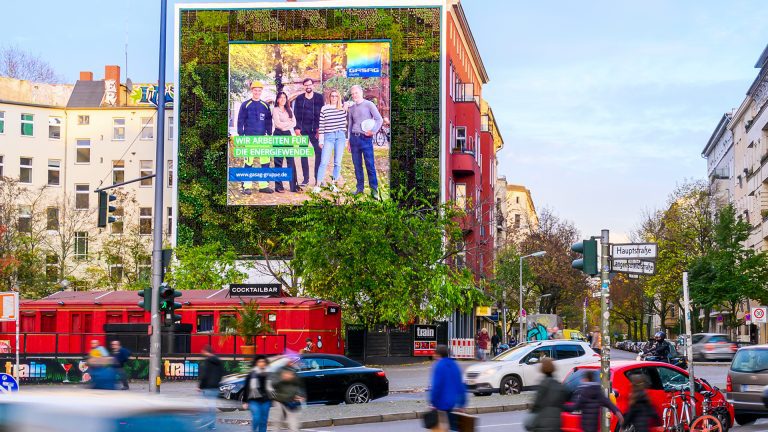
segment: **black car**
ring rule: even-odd
[[[271,359],[269,369],[274,372],[283,367],[290,367],[297,371],[297,375],[301,378],[306,388],[308,403],[319,403],[334,404],[345,402],[349,404],[358,403],[366,403],[372,400],[387,396],[389,392],[389,383],[384,370],[366,367],[344,356],[331,354],[301,354],[293,356],[284,356]],[[237,401],[243,401],[245,382],[247,372],[225,376],[220,385],[219,397]]]

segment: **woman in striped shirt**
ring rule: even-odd
[[[330,162],[332,151],[334,159],[332,179],[333,183],[333,190],[336,191],[335,182],[340,178],[342,159],[346,143],[347,123],[347,112],[342,103],[340,95],[338,91],[332,90],[329,95],[328,103],[322,107],[319,122],[319,141],[322,151],[321,162],[318,171],[318,186],[314,188],[314,192],[319,192],[321,186],[325,186],[325,180],[327,168]]]

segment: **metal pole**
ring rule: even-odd
[[[523,282],[522,271],[523,255],[519,259],[519,312],[518,316],[519,322],[519,328],[518,343],[525,342],[524,336],[523,319],[523,288],[522,286]]]
[[[602,339],[601,348],[601,387],[606,397],[609,397],[611,391],[610,372],[610,344],[609,321],[610,316],[608,308],[609,292],[609,272],[610,268],[609,263],[610,248],[609,239],[609,230],[601,230],[601,335]],[[610,422],[609,411],[603,407],[602,412],[601,432],[610,432]]]
[[[159,72],[156,98],[157,102],[157,140],[155,160],[155,188],[153,236],[152,273],[151,320],[150,355],[149,382],[149,392],[159,393],[160,389],[161,352],[161,320],[159,308],[159,288],[162,283],[163,196],[164,176],[164,122],[165,100],[165,73],[167,0],[161,0],[159,63]]]
[[[505,286],[502,290],[501,314],[502,324],[502,343],[505,344],[507,343],[507,339],[506,335],[507,331],[506,310],[505,305],[505,296],[506,290]]]
[[[20,385],[19,371],[20,365],[20,347],[19,349],[20,341],[20,297],[18,292],[14,293],[15,309],[15,322],[16,358],[16,367],[13,375],[16,379],[18,384]],[[25,344],[27,338],[25,335]]]
[[[695,383],[693,358],[692,339],[691,309],[688,282],[688,272],[683,272],[683,287],[684,303],[685,323],[687,339],[686,342],[686,353],[688,360],[689,385],[691,395],[695,395]]]
[[[583,321],[582,325],[583,333],[585,336],[587,333],[587,298],[584,299],[583,308]]]

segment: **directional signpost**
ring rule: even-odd
[[[613,259],[611,268],[613,272],[618,272],[630,274],[645,275],[651,275],[655,274],[655,262],[651,261],[617,259]]]
[[[658,254],[658,247],[656,243],[639,243],[635,244],[611,244],[611,271],[615,273],[623,273],[631,275],[651,275],[655,274],[655,260]]]

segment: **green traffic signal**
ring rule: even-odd
[[[118,198],[114,195],[110,195],[105,191],[99,191],[98,202],[98,214],[97,227],[102,228],[106,227],[108,223],[116,222],[116,217],[110,215],[116,211],[116,207],[108,205],[110,204],[108,203],[114,201]]]
[[[571,250],[583,255],[583,257],[572,262],[572,267],[592,276],[599,274],[598,266],[597,247],[597,240],[584,240],[571,246]]]

